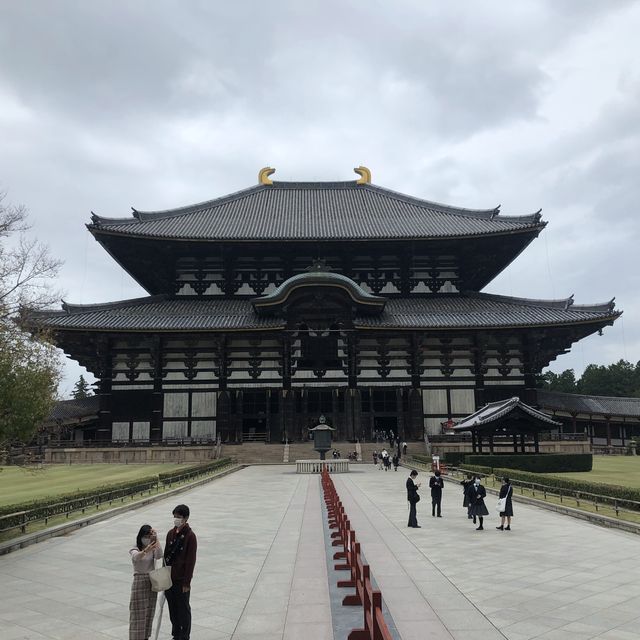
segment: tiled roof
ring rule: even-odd
[[[640,398],[595,396],[554,392],[550,391],[537,390],[537,402],[543,409],[579,413],[581,414],[640,418]]]
[[[491,423],[506,416],[516,409],[520,409],[538,421],[554,426],[561,426],[561,423],[554,421],[550,416],[535,409],[524,403],[517,397],[513,397],[507,400],[490,403],[463,419],[454,427],[454,431],[465,431],[475,429]]]
[[[419,298],[388,298],[385,310],[378,316],[360,316],[355,319],[356,326],[364,328],[451,328],[540,326],[582,323],[605,323],[614,319],[620,314],[613,309],[613,303],[583,307],[569,304],[565,301],[540,301],[476,293],[426,296]],[[279,328],[284,327],[282,319],[259,316],[253,311],[251,298],[226,299],[206,298],[201,299],[187,298],[170,299],[166,296],[161,295],[96,305],[72,305],[65,303],[61,311],[30,312],[31,322],[57,329],[72,329],[124,331],[188,331]]]
[[[163,211],[147,212],[134,210],[132,218],[120,219],[105,218],[94,214],[89,227],[94,234],[108,233],[155,238],[178,238],[200,240],[300,240],[439,238],[499,234],[538,230],[545,226],[539,213],[517,217],[501,216],[498,207],[486,210],[473,210],[444,205],[401,194],[378,186],[348,182],[275,182],[271,185],[260,185],[216,199],[187,207]]]
[[[99,396],[93,395],[83,399],[75,399],[60,401],[55,404],[48,417],[44,420],[44,424],[75,422],[83,418],[88,418],[97,417],[97,413],[99,408]]]

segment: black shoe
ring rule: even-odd
[[[509,525],[505,527],[504,530],[509,531],[511,530],[510,525]]]
[[[440,518],[443,516],[439,514],[438,513],[437,517]]]
[[[474,516],[473,520],[473,524],[476,524],[476,519]]]
[[[476,530],[484,530],[484,529],[482,525],[478,527],[477,526]]]
[[[496,529],[499,530],[504,530],[504,528],[501,524],[501,526],[497,526]],[[508,527],[507,528],[508,530]]]

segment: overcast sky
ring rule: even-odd
[[[0,2],[0,185],[12,203],[29,207],[34,231],[64,263],[59,284],[68,301],[81,304],[145,295],[85,230],[91,211],[111,217],[129,217],[131,207],[147,210],[171,208],[213,198],[255,184],[260,167],[276,166],[279,180],[351,180],[353,166],[369,166],[375,184],[432,200],[473,208],[501,205],[504,214],[526,214],[541,208],[549,226],[531,246],[485,290],[496,294],[559,299],[574,293],[576,304],[615,300],[625,313],[615,326],[584,340],[551,365],[553,370],[582,369],[588,364],[640,359],[640,224],[637,211],[640,200],[640,3],[622,0],[542,0],[513,2],[307,0],[303,2],[114,1]],[[60,393],[67,395],[82,369],[69,361]]]

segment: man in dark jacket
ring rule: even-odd
[[[432,517],[437,515],[437,517],[441,517],[441,506],[442,494],[444,483],[439,470],[436,470],[430,479],[429,484],[431,490],[432,504]]]
[[[418,474],[417,470],[412,470],[409,477],[406,482],[407,494],[407,498],[410,507],[408,527],[415,528],[420,528],[417,522],[416,504],[420,499],[418,492],[419,485],[421,484],[414,481]]]
[[[176,640],[189,640],[191,627],[190,586],[196,561],[197,543],[196,535],[187,523],[190,513],[188,506],[179,504],[173,511],[174,527],[167,533],[165,549],[165,561],[171,568],[172,587],[165,592],[172,628],[172,637]]]

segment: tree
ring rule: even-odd
[[[578,391],[582,394],[626,397],[640,397],[640,362],[634,365],[622,359],[617,362],[607,366],[591,364],[587,366],[578,384]]]
[[[37,428],[48,414],[56,398],[57,385],[60,375],[60,360],[56,349],[47,341],[47,337],[31,330],[27,332],[21,329],[22,314],[23,308],[38,309],[49,306],[60,297],[51,287],[51,281],[58,273],[60,262],[52,258],[47,247],[34,239],[28,238],[25,232],[29,229],[26,208],[4,204],[5,194],[0,193],[0,446],[17,441],[25,442],[30,440]]]
[[[5,204],[6,193],[0,193],[0,320],[15,317],[24,305],[32,309],[47,308],[60,300],[60,293],[51,287],[51,280],[58,275],[61,262],[51,256],[47,246],[25,235],[30,228],[26,207]]]
[[[4,446],[11,442],[29,442],[37,428],[48,415],[55,401],[57,386],[60,374],[60,363],[58,354],[52,345],[31,336],[20,330],[13,322],[0,322],[0,445]]]
[[[559,374],[549,371],[544,373],[541,377],[541,388],[546,390],[567,393],[576,393],[576,383],[575,374],[573,369],[568,369]]]
[[[83,375],[80,375],[79,379],[75,384],[72,393],[72,397],[75,399],[82,399],[87,398],[93,395],[91,388],[87,381],[85,380]]]

